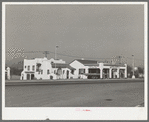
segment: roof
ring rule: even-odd
[[[56,63],[52,63],[51,66],[52,64],[52,68],[68,68],[72,70],[74,70],[76,69],[72,67],[68,64]]]
[[[76,59],[76,60],[85,65],[97,65],[99,63],[97,61],[93,60],[86,60]]]
[[[67,65],[67,69],[68,68],[71,70],[77,70],[69,65]]]
[[[104,64],[104,66],[123,66],[124,67],[126,65],[122,64]]]
[[[83,64],[86,66],[99,66],[99,64]]]

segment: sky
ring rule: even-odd
[[[87,59],[98,58],[98,60],[105,58],[109,58],[121,55],[125,57],[129,57],[128,63],[132,64],[132,55],[134,55],[136,65],[142,65],[144,57],[144,5],[99,5],[94,5],[6,5],[6,22],[5,26],[6,42],[6,52],[9,52],[9,55],[6,54],[6,59],[8,64],[15,63],[26,58],[43,58],[45,54],[41,53],[25,53],[20,56],[13,54],[13,51],[20,51],[24,52],[31,51],[48,51],[53,52],[48,55],[48,59],[54,58],[55,46],[58,45],[57,52],[57,58],[62,59],[69,63],[75,59],[82,58]],[[71,56],[73,57],[58,55],[58,53]]]

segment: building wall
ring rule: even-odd
[[[74,78],[81,78],[86,79],[87,77],[87,76],[79,74],[79,69],[85,69],[85,73],[88,73],[88,66],[85,66],[81,63],[76,60],[74,61],[71,63],[70,62],[70,66],[76,69],[74,72]]]
[[[36,64],[37,60],[33,59],[29,59],[28,61],[28,59],[24,59],[23,71],[22,71],[20,79],[23,80],[27,80],[27,74],[32,75],[31,74],[30,72],[32,72],[32,74],[35,74],[36,70]],[[34,70],[33,68],[34,65]],[[27,72],[28,72],[29,73],[27,73]]]
[[[104,66],[105,63],[99,63],[99,66],[85,66],[81,63],[78,61],[76,60],[74,61],[69,65],[76,69],[75,71],[75,75],[74,78],[80,78],[78,77],[85,79],[88,77],[84,75],[79,75],[79,69],[85,68],[83,69],[85,69],[85,73],[88,73],[88,69],[91,68],[99,68],[100,70],[100,78],[105,78],[103,77],[104,75],[104,71],[102,70],[107,69],[108,69],[108,78],[120,78],[120,72],[119,74],[120,69],[124,69],[125,70],[124,77],[125,78],[127,78],[127,67],[126,63],[125,66],[121,67],[123,66]],[[116,69],[116,71],[115,71],[111,69]]]
[[[106,73],[106,77],[108,74],[108,78],[120,78],[120,70],[123,69],[125,71],[124,76],[126,79],[127,77],[127,67],[126,63],[125,66],[104,66],[105,63],[99,63],[99,66],[85,66],[81,63],[79,61],[75,60],[71,63],[70,62],[70,66],[76,69],[75,71],[74,69],[74,74],[72,74],[70,69],[66,68],[62,68],[62,73],[59,75],[54,72],[56,71],[57,73],[58,68],[52,68],[51,62],[52,63],[64,63],[65,65],[65,61],[59,60],[55,60],[53,59],[47,60],[47,58],[35,58],[37,59],[32,59],[30,60],[24,59],[24,70],[22,71],[20,79],[25,80],[27,80],[27,76],[29,73],[30,77],[34,74],[34,77],[37,79],[67,79],[74,78],[79,79],[77,78],[87,79],[87,76],[84,74],[79,74],[79,69],[85,69],[85,73],[88,73],[90,67],[91,68],[99,68],[100,70],[100,78],[105,78],[102,76],[105,76],[103,70],[104,69],[108,69],[108,73]],[[38,72],[36,69],[37,69],[37,63],[40,63],[41,65]],[[47,73],[47,70],[49,70],[49,73]],[[34,70],[33,68],[34,65]],[[117,70],[112,70],[115,69]]]
[[[39,79],[50,79],[50,75],[52,71],[51,72],[52,68],[51,63],[47,61],[42,61],[41,65],[40,72],[36,72],[35,75],[36,78]],[[47,71],[48,69],[49,71],[50,72]],[[53,77],[54,77],[54,76],[53,75]]]
[[[73,76],[75,75],[71,74],[71,70],[67,68],[62,68],[62,73],[61,75],[57,75],[56,73],[57,72],[58,68],[52,68],[51,62],[52,64],[52,62],[55,63],[60,63],[65,64],[65,61],[61,60],[55,60],[53,59],[47,60],[47,58],[34,58],[36,59],[27,60],[29,59],[24,59],[24,70],[22,71],[20,79],[23,80],[27,80],[27,76],[28,74],[30,75],[30,79],[31,79],[31,75],[34,75],[35,79],[52,79],[50,78],[55,79],[66,79],[67,77],[67,70],[69,73],[68,79],[75,77]],[[40,63],[41,65],[38,72],[36,69],[37,69],[37,63]],[[49,72],[47,71],[48,69],[49,71]],[[34,70],[33,68],[34,65]],[[53,71],[57,71],[55,72]]]
[[[10,80],[10,68],[8,66],[5,70],[5,79]]]

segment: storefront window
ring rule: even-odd
[[[96,68],[90,68],[89,71],[89,73],[100,73],[100,69]]]
[[[84,74],[85,73],[85,69],[79,69],[79,74]]]

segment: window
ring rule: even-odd
[[[74,70],[71,70],[71,74],[74,74]]]
[[[49,71],[50,70],[47,70],[47,74],[50,74]]]
[[[35,70],[35,66],[33,64],[32,69],[33,72]]]
[[[43,74],[43,70],[41,70],[41,74]]]
[[[26,66],[25,67],[26,69]]]
[[[57,70],[57,75],[61,75],[62,74],[62,70],[63,69],[59,68]]]
[[[85,73],[85,69],[79,69],[79,74],[84,74]]]
[[[41,64],[39,63],[37,63],[36,66],[36,70],[37,72],[40,71]]]
[[[54,74],[56,74],[56,70],[54,70]]]
[[[63,70],[63,75],[65,72],[65,70]]]
[[[100,73],[100,69],[98,68],[92,68],[88,69],[89,73]]]
[[[30,70],[30,66],[28,66],[28,72]]]

